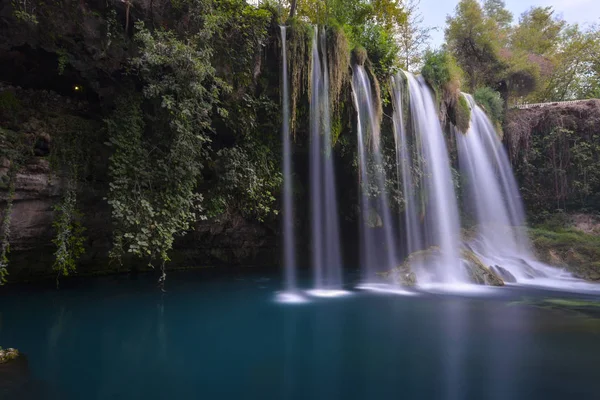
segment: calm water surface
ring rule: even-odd
[[[273,298],[282,285],[277,275],[253,270],[226,274],[214,271],[170,273],[166,293],[156,290],[154,276],[97,278],[65,283],[59,291],[49,287],[12,287],[0,290],[0,345],[20,348],[28,360],[0,370],[0,399],[421,399],[600,399],[600,319],[536,307],[522,300],[563,297],[567,295],[507,287],[488,295],[455,296],[426,294],[404,296],[357,291],[343,298],[316,299],[302,305],[277,304]]]

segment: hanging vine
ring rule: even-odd
[[[143,97],[127,93],[118,100],[112,116],[106,121],[110,143],[114,151],[111,157],[109,171],[111,178],[108,200],[115,225],[112,257],[119,260],[124,253],[148,259],[151,267],[156,260],[160,261],[162,273],[159,282],[162,288],[166,275],[163,267],[170,259],[168,254],[176,237],[186,233],[197,219],[203,218],[202,197],[197,191],[204,163],[210,159],[209,147],[211,127],[211,114],[213,110],[225,117],[227,112],[218,106],[219,94],[230,89],[216,75],[211,63],[212,49],[204,38],[211,33],[204,30],[183,40],[171,31],[149,31],[142,22],[137,22],[135,38],[140,47],[140,54],[130,62],[143,86]]]
[[[60,202],[54,206],[54,219],[52,224],[55,234],[52,242],[56,249],[54,254],[55,258],[52,268],[56,273],[56,283],[58,288],[60,276],[67,276],[76,271],[77,262],[85,252],[84,244],[86,239],[84,235],[85,228],[81,224],[82,214],[77,207],[77,195],[79,179],[87,173],[89,161],[89,138],[94,130],[90,122],[79,117],[71,116],[64,116],[60,118],[50,119],[49,122],[57,132],[50,155],[50,163],[52,168],[58,176],[63,187],[63,193]]]

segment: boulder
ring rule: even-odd
[[[505,282],[513,283],[516,282],[516,279],[512,273],[511,273],[506,269],[497,265],[493,265],[495,266],[491,266],[491,270],[501,277],[501,279]]]

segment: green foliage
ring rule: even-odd
[[[212,40],[211,48],[218,49],[213,55],[212,64],[220,67],[218,74],[223,79],[230,83],[234,89],[238,87],[244,88],[252,84],[253,80],[260,71],[261,63],[261,50],[268,38],[268,30],[273,18],[273,11],[263,7],[256,8],[242,0],[221,0],[215,3],[214,13],[218,22]]]
[[[68,52],[64,49],[59,49],[58,51],[57,49],[58,61],[58,73],[59,75],[63,75],[65,69],[69,62],[69,56]]]
[[[13,13],[14,17],[19,21],[32,25],[38,25],[38,20],[35,14],[35,2],[29,0],[29,5],[27,0],[12,0]]]
[[[114,113],[107,121],[110,142],[114,150],[110,160],[109,172],[111,177],[108,200],[115,223],[113,257],[120,258],[124,252],[164,263],[169,260],[168,252],[172,247],[175,236],[185,234],[200,216],[202,196],[196,192],[203,166],[210,156],[207,146],[210,140],[212,110],[224,117],[227,111],[219,107],[219,95],[229,88],[215,74],[215,70],[211,63],[212,49],[204,39],[213,33],[204,27],[183,41],[170,31],[148,31],[142,22],[137,22],[135,37],[141,53],[130,62],[143,86],[143,99],[127,94],[117,101]]]
[[[557,45],[559,52],[552,57],[554,67],[546,75],[543,83],[533,97],[534,101],[559,101],[590,98],[598,97],[600,85],[600,63],[597,58],[600,51],[600,26],[595,25],[582,29],[577,25],[571,25],[563,29]]]
[[[361,30],[354,30],[351,34],[352,41],[361,45],[366,51],[373,67],[375,73],[378,79],[382,79],[392,74],[398,66],[398,59],[399,47],[392,33],[380,25],[368,24]]]
[[[80,220],[82,215],[76,208],[76,191],[68,188],[61,202],[54,207],[54,211],[56,216],[52,224],[57,236],[51,242],[56,246],[55,259],[53,266],[53,270],[57,272],[57,287],[58,285],[58,276],[67,276],[76,270],[77,261],[85,252],[84,245],[85,239],[83,235],[85,228],[81,225]]]
[[[350,56],[349,43],[344,31],[338,26],[333,26],[327,27],[326,34],[326,39],[327,61],[329,80],[329,97],[331,102],[332,126],[332,143],[335,144],[341,127],[340,115],[342,111],[343,105],[342,99],[344,90],[348,89],[350,81]]]
[[[528,207],[538,213],[544,210],[549,211],[585,208],[600,210],[600,134],[597,129],[600,119],[596,102],[587,104],[575,104],[571,106],[553,107],[525,110],[512,110],[506,119],[505,134],[517,177],[521,184],[521,192]]]
[[[535,54],[542,55],[547,55],[554,51],[559,40],[561,31],[565,25],[565,21],[559,18],[554,17],[554,10],[550,7],[533,7],[521,15],[519,23],[511,37],[511,45],[516,49]]]
[[[0,92],[0,110],[4,115],[4,113],[8,114],[13,113],[17,111],[22,107],[18,99],[12,91],[7,90]]]
[[[565,267],[579,277],[590,280],[600,280],[600,240],[600,236],[586,233],[573,228],[568,227],[549,229],[547,227],[541,226],[529,230],[532,241],[537,254],[542,260],[560,267]]]
[[[248,142],[238,146],[222,149],[217,152],[217,164],[218,182],[214,190],[210,193],[208,209],[212,211],[211,217],[230,209],[240,212],[244,217],[262,221],[268,217],[277,215],[278,211],[272,206],[275,201],[275,195],[279,190],[283,180],[277,161],[269,147],[253,142]]]
[[[481,6],[477,0],[461,0],[457,6],[455,15],[447,17],[447,25],[445,33],[448,49],[456,59],[459,66],[465,71],[467,78],[467,89],[471,91],[480,86],[494,86],[496,75],[505,67],[499,58],[499,48],[497,24],[494,19],[487,18]]]
[[[446,97],[446,94],[451,97],[457,96],[460,88],[461,76],[461,71],[456,62],[450,53],[444,50],[428,51],[425,57],[425,61],[421,73],[425,79],[433,89],[437,97],[440,101]]]
[[[82,215],[77,209],[77,191],[79,179],[87,175],[90,155],[89,150],[95,142],[91,135],[95,132],[93,123],[76,116],[61,116],[57,117],[49,117],[48,122],[56,131],[53,144],[53,150],[50,154],[50,165],[60,178],[64,187],[62,200],[54,207],[54,215],[53,226],[55,235],[52,241],[56,248],[53,270],[57,272],[56,281],[58,285],[59,276],[67,276],[76,270],[77,261],[84,253],[83,243],[85,242],[84,229],[80,222]]]
[[[0,285],[3,285],[6,281],[6,276],[9,274],[7,269],[9,262],[8,256],[10,252],[10,238],[11,218],[13,202],[15,190],[15,173],[10,173],[9,178],[8,199],[4,209],[4,213],[2,221],[1,231],[0,232],[2,241],[0,249]]]
[[[501,123],[503,119],[504,106],[502,98],[498,92],[488,87],[483,87],[476,90],[473,96],[478,105],[486,112],[488,116],[493,122],[497,123]]]
[[[293,135],[296,131],[298,115],[301,113],[305,105],[301,103],[302,96],[308,92],[310,68],[311,47],[313,31],[311,26],[295,19],[289,21],[287,36],[288,67],[290,79],[290,127]]]
[[[499,38],[502,44],[506,43],[510,34],[511,26],[513,19],[512,13],[506,9],[505,1],[501,0],[485,0],[483,3],[483,10],[486,17],[493,20],[497,25],[499,33],[501,37]]]
[[[455,108],[455,124],[458,130],[463,133],[466,133],[469,128],[470,123],[471,111],[468,103],[465,96],[459,96],[457,104]]]

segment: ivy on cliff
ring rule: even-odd
[[[54,207],[54,219],[52,225],[56,236],[51,240],[55,247],[53,269],[57,275],[56,282],[58,287],[58,280],[60,276],[67,276],[76,270],[77,262],[85,252],[84,245],[86,239],[84,235],[85,229],[81,222],[83,215],[77,204],[79,181],[86,176],[89,169],[90,155],[89,149],[94,140],[92,135],[95,131],[93,124],[89,121],[76,116],[63,116],[59,117],[49,118],[48,122],[56,132],[53,149],[50,155],[50,164],[62,183],[63,191],[61,199]]]
[[[169,260],[168,252],[172,247],[175,236],[184,234],[201,214],[201,196],[196,192],[203,166],[210,156],[207,145],[210,141],[211,117],[213,110],[225,116],[226,111],[218,106],[219,94],[229,87],[215,75],[215,70],[211,64],[212,49],[205,42],[207,32],[203,30],[182,40],[174,32],[161,30],[150,32],[142,22],[137,22],[135,38],[141,53],[130,62],[143,88],[143,96],[126,95],[117,100],[115,112],[107,121],[110,142],[114,149],[109,168],[111,179],[108,201],[112,208],[112,215],[115,223],[113,256],[118,258],[125,252],[165,263]],[[162,282],[165,276],[163,268]]]

